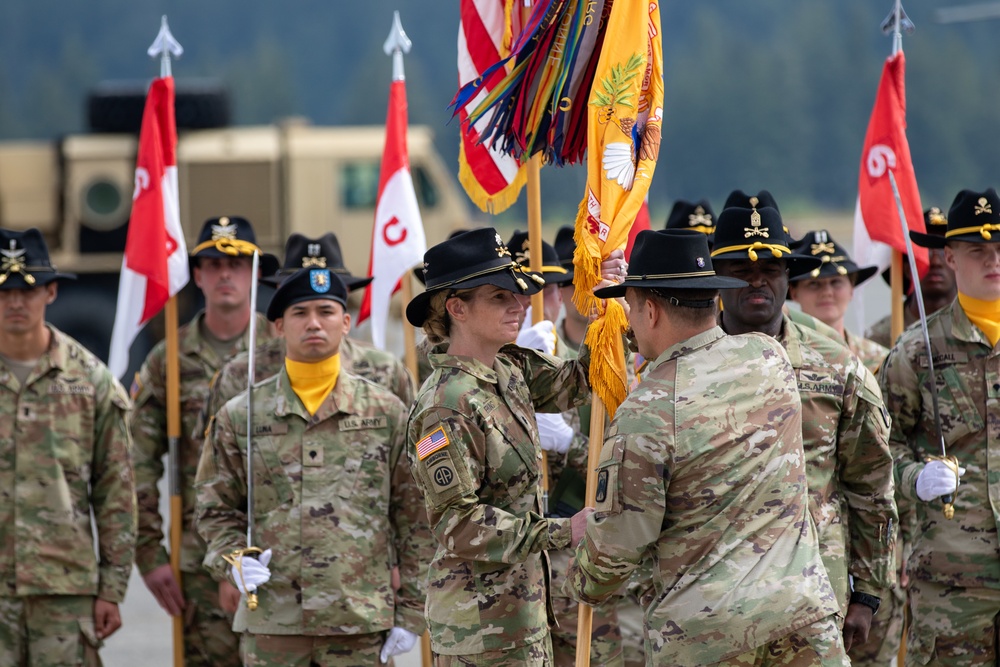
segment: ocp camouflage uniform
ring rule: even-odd
[[[879,320],[868,328],[865,333],[866,338],[890,350],[896,342],[892,340],[891,331],[891,314]],[[903,307],[904,323],[904,330],[917,322],[917,317],[911,314],[909,308]]]
[[[777,342],[763,335],[727,336],[718,326],[669,348],[650,364],[644,379],[619,408],[606,435],[598,469],[597,506],[569,573],[571,588],[584,601],[594,604],[620,588],[646,554],[653,553],[655,598],[646,613],[647,665],[698,666],[734,660],[760,647],[773,646],[795,633],[808,636],[806,645],[788,650],[801,657],[810,648],[820,656],[811,664],[848,665],[834,616],[840,609],[822,565],[813,524],[807,520],[808,491],[801,433],[802,409],[788,357]]]
[[[913,549],[907,565],[911,580],[909,592],[911,624],[907,640],[907,665],[993,665],[997,659],[995,622],[1000,608],[1000,544],[997,537],[1000,515],[1000,419],[1000,348],[992,347],[984,334],[971,322],[957,301],[929,316],[928,321],[943,435],[948,455],[953,455],[966,470],[955,495],[955,512],[953,520],[944,519],[941,501],[923,502],[916,496],[915,483],[927,456],[940,455],[932,407],[926,350],[918,327],[905,331],[885,362],[880,380],[889,410],[894,416],[891,434],[898,494],[913,503],[918,528],[913,537]]]
[[[570,519],[542,517],[539,465],[541,455],[534,412],[565,412],[589,398],[586,351],[579,361],[566,361],[509,344],[501,349],[492,368],[470,358],[431,353],[433,372],[419,392],[408,423],[408,451],[438,544],[428,575],[427,617],[434,652],[442,656],[440,664],[502,665],[506,664],[551,665],[549,633],[546,550],[567,549],[571,540]]]
[[[786,311],[785,315],[787,319],[805,328],[810,329],[830,339],[844,347],[848,347],[848,343],[841,337],[837,331],[820,320],[796,308],[786,307]]]
[[[875,374],[888,354],[889,349],[867,338],[861,337],[854,334],[845,329],[845,334],[844,338],[850,351],[856,355],[870,372]]]
[[[884,597],[895,582],[894,541],[893,531],[899,522],[894,497],[892,458],[888,445],[889,420],[876,379],[845,346],[785,318],[779,340],[785,348],[796,374],[802,405],[803,442],[810,495],[809,509],[816,526],[822,557],[844,616],[847,609],[851,590],[848,574],[853,577],[853,591]]]
[[[260,659],[274,636],[335,637],[366,646],[367,656],[332,656],[326,664],[376,664],[384,633],[395,625],[422,634],[426,573],[433,542],[405,454],[405,406],[387,390],[342,370],[334,388],[312,417],[291,388],[286,370],[254,386],[254,451],[254,546],[273,550],[270,580],[259,589],[259,607],[251,613],[242,601],[235,618],[234,629],[249,632],[248,647]],[[246,545],[246,401],[242,395],[230,400],[214,418],[198,470],[198,530],[209,545],[204,564],[216,580],[226,580],[228,567],[221,556]],[[391,580],[390,549],[396,551],[402,584],[395,596]]]
[[[196,498],[194,482],[203,442],[201,416],[207,398],[210,381],[226,361],[205,338],[202,332],[204,312],[199,312],[193,319],[178,330],[179,380],[181,429],[179,443],[179,462],[183,520],[180,562],[182,577],[181,586],[186,602],[184,628],[185,661],[190,665],[239,665],[238,638],[231,630],[231,618],[219,607],[217,583],[201,568],[206,546],[194,526]],[[168,552],[163,543],[163,520],[160,514],[160,497],[158,483],[165,473],[163,459],[168,450],[166,415],[166,344],[163,340],[149,353],[137,377],[133,390],[134,409],[131,424],[135,445],[134,457],[139,515],[139,536],[136,551],[136,564],[143,575],[169,562]],[[256,330],[258,343],[270,339],[269,324],[263,315],[257,314]],[[234,344],[231,355],[245,350],[249,333],[247,332]]]
[[[49,325],[52,342],[23,385],[0,360],[0,609],[0,664],[33,664],[42,665],[99,664],[93,614],[94,597],[120,604],[124,599],[134,556],[136,532],[136,509],[128,423],[129,402],[124,389],[100,361],[75,340]],[[26,618],[31,628],[30,636],[23,625]]]

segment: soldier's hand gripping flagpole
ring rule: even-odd
[[[906,245],[911,273],[915,299],[918,306],[922,335],[927,355],[929,384],[936,432],[939,443],[940,456],[929,457],[929,460],[936,459],[941,461],[955,474],[957,487],[959,483],[959,465],[956,457],[947,455],[940,414],[935,369],[926,315],[915,257],[914,256],[907,222],[893,171],[889,169],[888,174],[896,203]],[[944,517],[951,520],[954,515],[953,496],[949,494],[941,496]]]
[[[234,576],[240,579],[240,589],[246,591],[246,602],[248,610],[255,611],[258,605],[258,598],[256,590],[249,590],[243,576],[243,558],[251,554],[261,554],[262,550],[254,545],[254,488],[252,439],[253,435],[253,389],[255,381],[256,329],[256,305],[258,293],[258,279],[260,255],[256,249],[252,257],[252,278],[250,295],[251,313],[248,331],[248,360],[247,389],[246,482],[247,516],[246,548],[238,549],[222,557],[232,566]]]

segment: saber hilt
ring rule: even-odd
[[[255,547],[247,547],[242,549],[236,549],[229,553],[222,556],[225,561],[230,564],[238,577],[242,590],[246,592],[247,600],[247,607],[249,611],[255,611],[258,606],[258,597],[255,591],[254,592],[248,591],[243,577],[242,558],[250,554],[258,554],[262,553],[262,549]]]

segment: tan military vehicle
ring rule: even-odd
[[[384,132],[383,127],[319,127],[295,119],[276,125],[179,130],[178,161],[181,219],[191,248],[204,220],[219,215],[242,215],[253,222],[262,249],[281,257],[285,238],[294,231],[313,237],[332,230],[339,238],[347,265],[354,274],[367,274]],[[65,283],[50,316],[54,324],[75,336],[101,357],[106,359],[115,310],[118,280],[129,217],[137,146],[137,132],[72,135],[57,141],[0,141],[0,227],[17,229],[39,227],[47,238],[56,267],[80,275],[77,283]],[[438,242],[466,223],[468,211],[464,194],[433,145],[431,129],[413,125],[408,129],[411,170],[429,245]],[[162,333],[153,325],[133,350],[133,358],[142,356]],[[197,305],[197,295],[189,295],[184,309],[189,316]],[[178,101],[179,127],[181,97]]]

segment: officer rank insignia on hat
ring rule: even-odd
[[[237,228],[235,223],[230,223],[229,217],[224,217],[219,218],[219,224],[215,224],[211,225],[211,240],[215,241],[224,239],[229,240],[237,240]]]
[[[442,427],[439,426],[416,443],[416,452],[419,460],[423,460],[435,452],[449,445],[450,442]]]
[[[310,271],[310,285],[314,291],[321,294],[329,291],[331,286],[331,279],[329,269],[314,269]]]
[[[33,285],[35,281],[34,277],[24,271],[28,267],[23,259],[28,249],[24,248],[18,248],[16,239],[10,239],[8,249],[0,249],[0,270],[3,274],[0,278],[0,283],[6,280],[7,275],[11,273],[20,273],[28,285]]]
[[[828,233],[824,230],[813,232],[814,242],[810,244],[810,251],[812,255],[827,254],[835,254],[836,250],[835,244],[829,238]]]
[[[327,269],[327,258],[321,255],[321,245],[318,243],[307,243],[307,254],[302,257],[301,264],[302,268],[308,268],[315,267]]]
[[[495,236],[497,247],[496,249],[499,257],[508,256],[512,256],[509,250],[504,243],[498,232]]]

